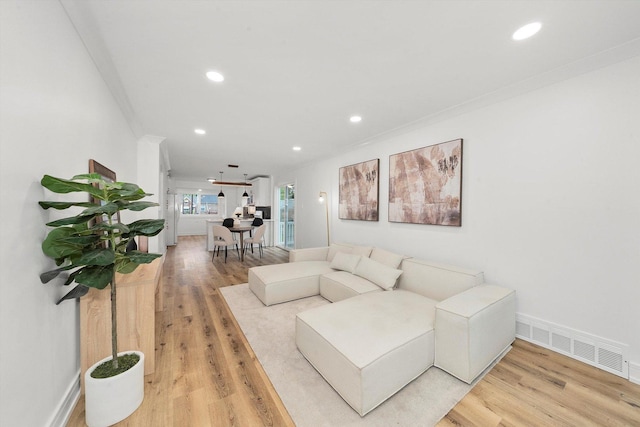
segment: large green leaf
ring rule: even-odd
[[[80,214],[85,216],[90,215],[92,216],[105,214],[112,215],[120,209],[117,203],[110,202],[103,205],[95,205],[85,210]]]
[[[93,234],[89,235],[75,235],[63,238],[61,238],[59,242],[72,244],[81,246],[86,247],[91,247],[100,241],[100,236]]]
[[[138,201],[137,201],[129,203],[127,202],[117,202],[120,206],[121,210],[141,211],[145,209],[150,207],[159,206],[159,204],[154,202]]]
[[[158,258],[162,256],[162,254],[152,253],[148,253],[135,250],[128,252],[122,257],[128,260],[137,264],[144,264],[149,263]]]
[[[90,184],[78,182],[71,180],[67,180],[50,176],[51,175],[44,175],[41,181],[41,185],[53,192],[61,194],[73,192],[85,192],[90,194],[99,199],[103,199],[104,197],[103,192],[98,188]]]
[[[101,248],[85,253],[74,263],[80,265],[89,265],[104,266],[108,265],[113,264],[115,260],[115,256],[113,252],[109,249],[105,248]]]
[[[63,284],[64,285],[66,286],[70,284],[75,281],[75,277],[77,276],[80,271],[80,269],[78,269],[70,274],[67,278]]]
[[[128,233],[131,231],[127,225],[121,223],[117,223],[110,225],[106,222],[102,222],[94,225],[91,229],[93,231],[100,231],[113,232],[118,231],[121,233]]]
[[[53,230],[46,237],[42,244],[43,253],[48,256],[55,259],[63,259],[77,253],[81,253],[84,245],[71,242],[64,240],[70,237],[76,232],[72,227],[61,227]]]
[[[128,201],[133,201],[138,200],[151,195],[146,193],[136,185],[127,183],[121,183],[123,184],[121,189],[110,190],[108,198],[111,201],[119,200]]]
[[[107,266],[88,266],[81,269],[75,277],[75,281],[80,284],[99,289],[104,289],[111,281],[113,277],[114,265],[111,264]]]
[[[164,219],[145,219],[136,221],[128,225],[130,232],[131,236],[139,235],[148,236],[154,236],[161,232],[164,227],[165,223]]]
[[[77,181],[78,180],[86,180],[89,182],[102,183],[106,182],[105,181],[101,174],[95,173],[91,173],[87,174],[82,174],[76,175],[70,179]]]
[[[140,264],[131,261],[127,259],[122,259],[116,263],[116,271],[119,273],[124,274],[128,274],[133,272]]]
[[[87,294],[90,288],[86,286],[82,285],[79,284],[61,298],[56,302],[56,305],[60,304],[61,302],[65,300],[79,298]]]
[[[85,223],[89,221],[95,217],[92,215],[77,215],[79,216],[70,217],[50,222],[45,225],[52,227],[58,227],[68,225],[80,224]]]
[[[135,250],[128,252],[122,256],[119,256],[116,262],[116,271],[123,274],[127,274],[132,272],[141,264],[146,264],[151,262],[157,258],[161,257],[162,254],[148,253]]]
[[[59,210],[63,210],[73,206],[82,207],[92,207],[97,205],[87,202],[56,202],[40,201],[39,204],[43,209],[47,209],[52,208]]]
[[[53,270],[42,273],[40,276],[41,283],[45,284],[52,280],[60,275],[61,272],[66,271],[75,267],[76,266],[70,265],[63,267]]]

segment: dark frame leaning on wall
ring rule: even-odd
[[[379,158],[343,167],[339,168],[339,219],[374,221],[379,220]]]
[[[461,226],[462,156],[463,139],[458,139],[392,155],[389,158],[389,210],[388,221],[392,222],[454,226]]]

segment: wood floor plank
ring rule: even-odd
[[[259,265],[287,262],[289,253],[277,248],[266,248],[262,259],[257,252],[247,254],[243,263],[231,252],[225,264],[224,257],[211,258],[211,253],[205,251],[205,236],[181,236],[177,246],[168,249],[163,270],[164,308],[156,313],[156,372],[145,377],[145,398],[140,409],[116,426],[146,427],[183,426],[214,427],[295,426],[287,411],[219,292],[219,288],[247,282],[248,268]],[[438,426],[490,427],[543,426],[640,426],[640,387],[614,375],[524,341],[516,340],[511,351],[439,422]],[[84,399],[80,398],[67,424],[71,427],[84,426]]]

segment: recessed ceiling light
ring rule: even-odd
[[[198,189],[198,192],[202,192],[202,189]]]
[[[295,151],[301,151],[301,147],[297,146],[295,146],[291,148]]]
[[[212,183],[216,181],[216,179],[214,178],[208,178],[208,182]]]
[[[513,33],[512,38],[518,41],[526,39],[536,34],[541,28],[542,24],[539,22],[533,22],[522,27]]]
[[[350,122],[354,123],[358,123],[362,121],[362,117],[360,116],[355,115],[350,117]]]
[[[220,82],[224,81],[224,76],[220,73],[216,71],[210,71],[206,73],[206,77],[211,80],[215,82]]]
[[[194,132],[199,135],[202,135],[206,134],[206,131],[202,129],[195,129]]]

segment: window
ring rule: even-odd
[[[218,199],[217,195],[208,195],[202,194],[200,200],[200,213],[205,214],[218,214]]]
[[[212,214],[218,214],[218,199],[217,195],[205,194],[182,194],[182,214],[185,215]]]

